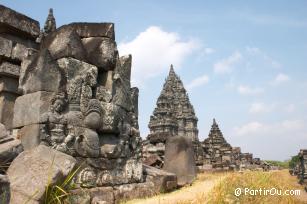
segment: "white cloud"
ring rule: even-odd
[[[236,135],[241,136],[246,135],[257,132],[262,129],[263,129],[264,125],[262,123],[258,122],[250,122],[250,123],[243,125],[240,127],[235,127],[234,130],[236,134]]]
[[[280,126],[282,129],[291,130],[289,131],[295,130],[299,130],[303,128],[304,126],[304,122],[300,120],[286,120],[282,122]]]
[[[252,103],[250,107],[249,112],[253,114],[263,113],[267,113],[273,110],[274,106],[272,105],[267,105],[263,103],[255,102],[257,103]]]
[[[273,85],[278,85],[289,81],[290,79],[291,78],[287,75],[282,73],[279,73],[274,79],[271,83]]]
[[[199,77],[198,77],[193,80],[187,85],[187,89],[191,90],[192,89],[196,87],[198,87],[202,85],[207,84],[209,81],[209,77],[207,75],[203,75]]]
[[[215,63],[214,66],[214,72],[218,74],[222,74],[229,73],[232,71],[234,65],[242,60],[243,58],[240,52],[236,51],[230,56]]]
[[[239,127],[235,127],[233,128],[236,135],[241,136],[252,136],[250,137],[256,136],[269,135],[267,134],[276,135],[284,135],[292,132],[293,131],[300,131],[305,128],[304,127],[304,122],[301,120],[283,120],[285,121],[281,121],[274,123],[270,124],[258,122],[259,121],[251,122],[250,122]],[[287,135],[290,136],[291,138],[291,135]]]
[[[262,93],[263,93],[263,89],[257,88],[252,88],[249,86],[243,85],[239,85],[237,89],[240,94],[245,95],[256,95]]]
[[[216,51],[212,48],[207,47],[207,48],[204,49],[204,53],[207,54],[211,54],[215,52]]]
[[[129,42],[121,42],[118,47],[120,55],[132,54],[132,81],[133,85],[139,85],[143,83],[147,79],[155,76],[160,74],[169,69],[169,65],[172,64],[177,68],[179,68],[188,55],[192,53],[199,48],[198,43],[194,40],[183,41],[178,33],[170,32],[163,31],[160,27],[152,26],[137,35],[135,39]]]

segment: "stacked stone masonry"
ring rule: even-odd
[[[54,164],[55,168],[51,175],[51,184],[57,183],[75,169],[79,168],[73,180],[76,187],[75,191],[87,189],[85,195],[81,199],[90,198],[85,203],[102,202],[113,203],[123,199],[156,194],[160,191],[168,191],[177,187],[177,176],[173,174],[149,167],[143,167],[142,160],[141,140],[138,123],[138,87],[131,87],[131,73],[132,55],[119,56],[115,40],[114,23],[72,23],[58,28],[51,8],[42,31],[38,22],[15,11],[0,5],[0,112],[1,132],[0,145],[0,162],[12,162],[6,172],[8,177],[1,177],[1,183],[5,183],[10,179],[10,203],[21,203],[30,199],[30,203],[39,203],[43,201],[45,187],[48,181],[48,168]],[[113,198],[100,197],[108,187]],[[136,190],[143,193],[139,195],[131,193]],[[33,197],[34,190],[38,190],[37,194]],[[79,203],[77,195],[74,203]],[[1,161],[2,157],[9,160]]]
[[[40,28],[38,22],[24,15],[5,7],[0,5],[0,73],[0,123],[4,124],[7,129],[11,130],[12,128],[13,113],[15,100],[21,94],[18,90],[18,84],[20,73],[21,68],[21,64],[24,58],[28,48],[37,49],[38,45],[35,41],[36,37],[38,37]]]

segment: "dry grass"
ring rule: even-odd
[[[307,195],[304,191],[302,186],[297,183],[296,177],[290,176],[287,170],[264,172],[253,171],[241,173],[237,172],[227,173],[210,173],[200,174],[192,186],[185,187],[172,193],[158,195],[150,198],[133,200],[126,203],[127,204],[198,204],[211,203],[215,204],[232,203],[275,203],[307,203]],[[236,188],[263,189],[270,189],[274,188],[282,190],[293,190],[300,189],[302,196],[283,196],[259,195],[255,196],[249,195],[242,195],[237,197],[233,194]]]
[[[124,203],[127,204],[171,204],[176,203],[180,204],[186,201],[189,203],[197,203],[199,199],[203,198],[204,196],[208,194],[211,189],[226,177],[227,173],[208,173],[204,174],[199,174],[197,178],[193,183],[191,186],[187,186],[173,192],[169,193],[161,194],[153,197],[141,199],[137,199],[126,202]]]

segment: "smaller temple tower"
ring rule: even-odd
[[[213,119],[213,123],[210,130],[208,138],[205,139],[203,143],[204,153],[204,163],[211,164],[213,168],[218,169],[222,169],[226,170],[229,169],[233,161],[232,155],[232,151],[233,151],[231,146],[225,139],[215,119]]]

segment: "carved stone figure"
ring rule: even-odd
[[[59,93],[61,94],[56,94],[52,99],[51,104],[50,111],[42,115],[40,121],[43,125],[41,130],[42,132],[41,136],[41,140],[46,144],[59,151],[66,152],[68,152],[68,149],[67,144],[72,140],[72,136],[68,136],[67,119],[65,116],[64,112],[66,107],[67,107],[67,100],[64,93]]]

